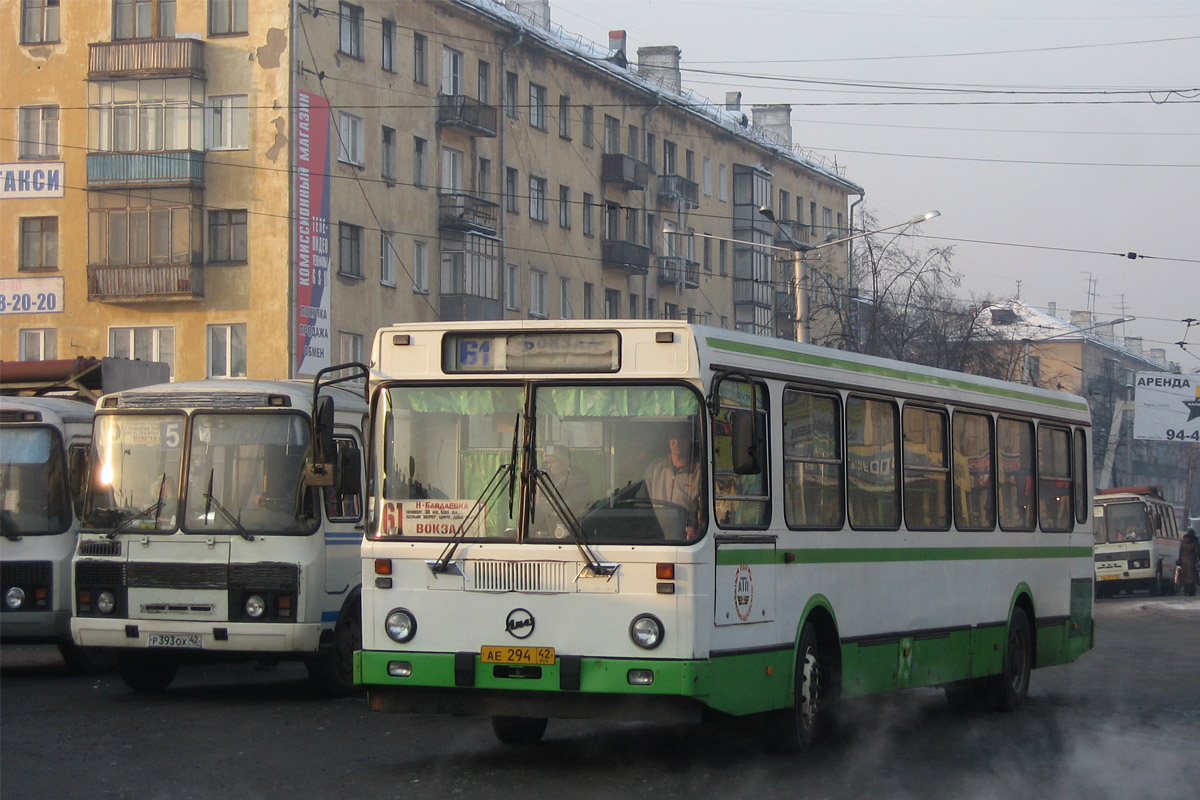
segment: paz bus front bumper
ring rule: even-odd
[[[237,623],[135,619],[108,619],[77,617],[71,620],[71,632],[75,643],[81,646],[179,650],[200,653],[316,653],[322,626],[318,623]]]

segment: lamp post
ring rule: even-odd
[[[830,247],[862,237],[900,228],[904,229],[939,216],[941,211],[932,210],[903,222],[870,231],[864,231],[840,238],[826,241],[816,245],[810,245],[797,242],[786,229],[777,221],[772,208],[764,206],[759,208],[759,214],[770,221],[782,232],[793,248],[793,257],[800,295],[799,304],[800,322],[799,341],[808,343],[811,337],[807,261],[804,257],[805,253]],[[899,231],[885,247],[889,246],[903,231]]]

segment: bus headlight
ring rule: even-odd
[[[405,643],[414,638],[417,628],[417,623],[411,613],[404,609],[396,609],[389,614],[385,621],[385,630],[389,638],[399,643]]]
[[[266,602],[262,596],[255,594],[246,598],[245,605],[245,614],[251,618],[257,619],[262,617],[266,610]]]
[[[646,613],[634,618],[630,626],[629,633],[634,644],[641,648],[649,650],[655,648],[660,645],[664,637],[663,623],[654,616]]]
[[[114,593],[110,591],[103,591],[98,594],[96,601],[96,607],[99,612],[106,615],[112,614],[116,606],[116,599]]]
[[[26,594],[22,588],[17,586],[13,586],[5,593],[5,603],[8,608],[13,610],[17,610],[23,607],[26,598]]]

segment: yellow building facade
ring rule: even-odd
[[[346,360],[364,360],[375,328],[399,321],[519,318],[678,318],[795,339],[798,281],[790,251],[844,235],[850,224],[850,198],[864,193],[837,170],[792,148],[788,106],[742,106],[739,94],[712,103],[681,86],[678,48],[652,45],[631,53],[619,31],[606,46],[582,42],[549,25],[549,3],[437,0],[371,2],[206,0],[22,0],[2,7],[10,41],[0,52],[6,83],[0,118],[0,288],[4,297],[0,359],[29,360],[111,355],[169,361],[175,378],[300,376]],[[828,291],[846,277],[845,244],[823,248],[812,291]],[[778,224],[758,212],[770,207]]]

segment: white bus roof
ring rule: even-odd
[[[36,412],[42,415],[43,421],[59,424],[74,423],[90,423],[94,413],[93,403],[83,401],[58,397],[4,396],[0,398],[0,411],[13,411]]]
[[[178,408],[201,407],[234,408],[270,408],[267,398],[271,396],[286,398],[284,406],[310,413],[313,396],[313,382],[303,380],[266,380],[233,378],[229,379],[210,379],[159,384],[122,391],[100,397],[96,408],[146,408],[161,407]],[[321,393],[335,398],[337,409],[366,412],[368,407],[361,392],[348,384],[323,387]]]

